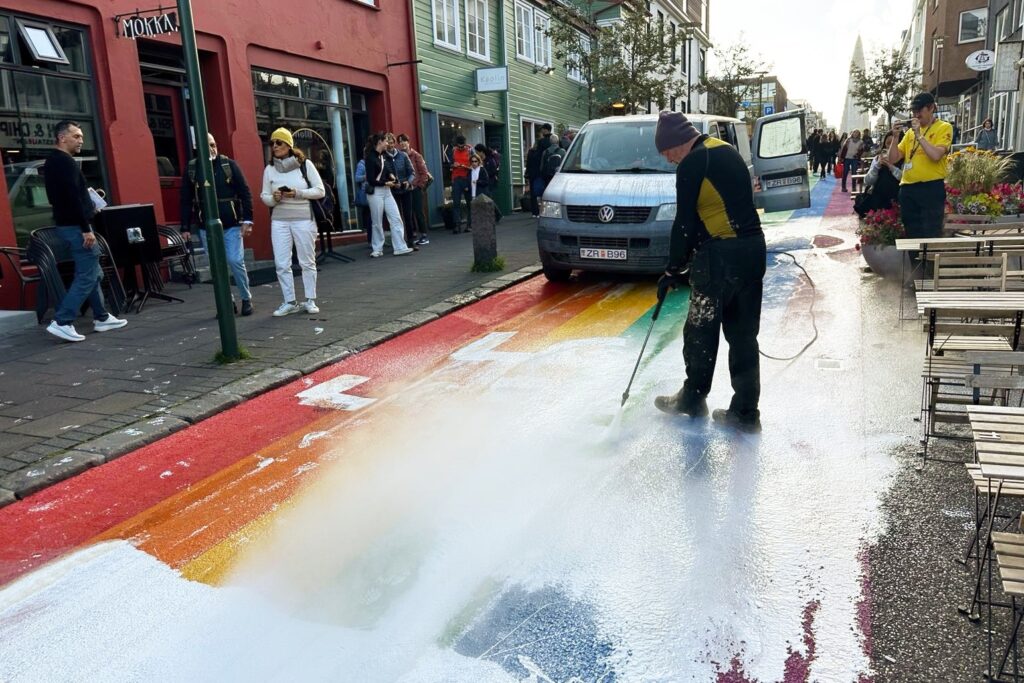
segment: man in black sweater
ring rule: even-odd
[[[249,281],[245,264],[243,239],[251,234],[253,227],[253,203],[250,189],[242,172],[235,161],[219,153],[215,138],[211,133],[208,137],[209,157],[213,167],[214,183],[220,218],[223,228],[225,251],[227,262],[239,291],[242,302],[241,315],[246,316],[253,314]],[[181,232],[188,241],[194,223],[198,224],[200,239],[204,249],[208,251],[207,236],[201,213],[201,200],[198,190],[198,172],[195,158],[188,163],[182,182],[181,197]]]
[[[690,300],[688,317],[684,329],[684,358],[686,378],[683,388],[673,396],[659,396],[654,404],[665,412],[700,417],[708,413],[705,399],[711,388],[721,332],[729,345],[729,368],[734,394],[729,408],[715,410],[711,416],[716,422],[748,432],[761,431],[758,406],[760,393],[758,336],[766,258],[765,240],[754,202],[748,166],[734,147],[718,139],[699,134],[682,113],[661,112],[654,143],[666,159],[677,165],[677,211],[671,234],[668,270],[659,282],[659,298],[684,280],[683,269],[689,265]]]
[[[47,332],[65,341],[79,342],[85,339],[75,328],[73,324],[84,302],[88,300],[94,316],[94,331],[103,332],[126,326],[127,321],[119,319],[106,311],[100,285],[103,274],[99,262],[100,251],[91,224],[95,211],[84,176],[73,156],[80,153],[84,142],[83,132],[75,121],[63,120],[56,125],[56,147],[43,165],[43,172],[47,196],[52,208],[54,222],[59,236],[67,245],[75,265],[74,279],[65,296],[56,308],[54,319],[47,328]]]

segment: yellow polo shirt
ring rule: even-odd
[[[903,154],[904,166],[901,184],[904,185],[944,179],[946,174],[946,157],[944,156],[937,161],[932,161],[927,155],[921,145],[916,144],[916,135],[912,129],[905,134],[898,147]],[[934,146],[944,147],[949,152],[952,144],[953,128],[951,124],[936,118],[930,125],[920,128],[924,138]]]

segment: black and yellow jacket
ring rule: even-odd
[[[749,171],[742,157],[734,147],[716,138],[702,135],[677,168],[677,214],[671,230],[669,269],[679,269],[689,262],[695,250],[711,239],[730,239],[763,235],[759,217],[755,208]]]

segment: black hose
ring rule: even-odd
[[[811,340],[804,345],[802,349],[792,356],[786,357],[779,357],[771,355],[759,350],[759,354],[767,359],[786,362],[795,360],[805,353],[818,339],[819,333],[816,323],[815,306],[817,296],[815,283],[806,270],[797,260],[793,254],[787,251],[777,250],[767,251],[768,254],[785,255],[792,259],[794,265],[799,268],[810,285],[812,289],[812,297],[809,310],[814,334]]]

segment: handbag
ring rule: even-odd
[[[318,227],[328,230],[332,230],[334,226],[334,208],[333,191],[329,187],[325,186],[325,194],[322,198],[310,200],[313,218]],[[302,176],[309,188],[313,187],[312,186],[307,176],[306,169],[306,163],[310,163],[307,159],[300,167]]]
[[[841,161],[835,164],[834,171],[834,175],[837,179],[841,179],[843,177],[844,169],[844,162]]]

